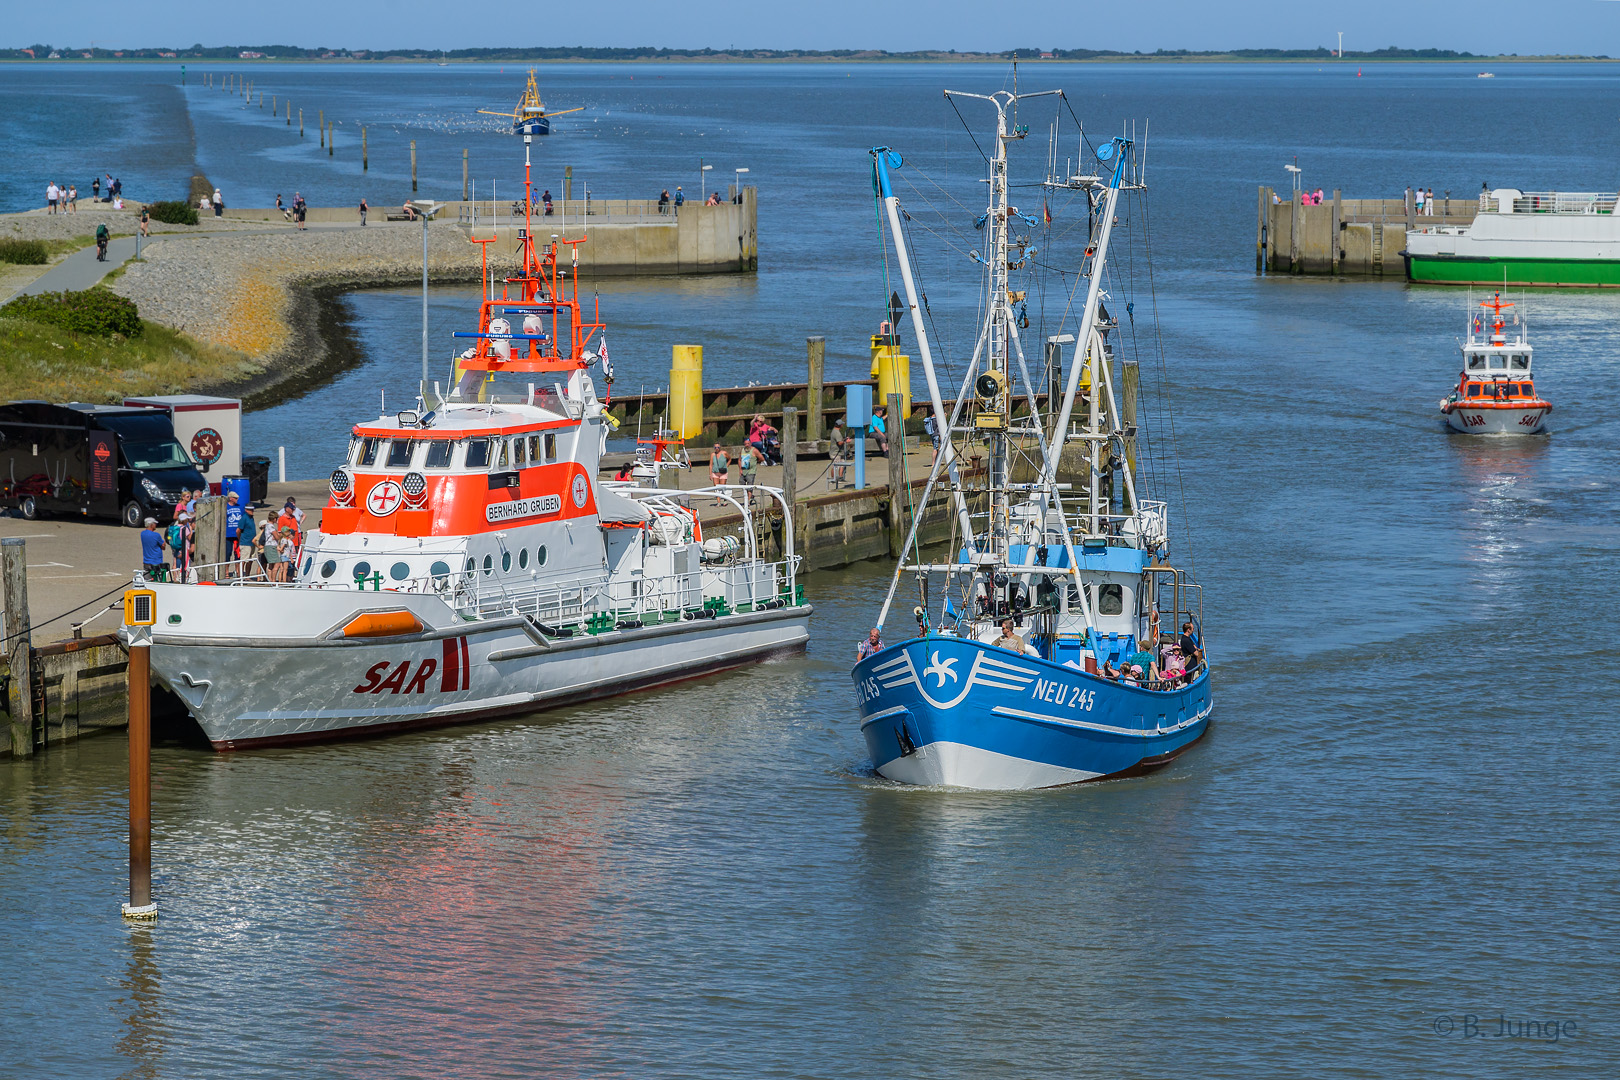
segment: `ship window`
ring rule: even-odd
[[[1098,598],[1097,615],[1120,615],[1123,610],[1123,589],[1120,584],[1102,584],[1098,591]]]
[[[328,580],[335,573],[337,564],[332,560],[326,560],[321,567],[321,577]]]
[[[482,570],[485,576],[491,575],[493,568],[493,561],[492,556],[487,555],[483,558],[482,565]]]
[[[1521,371],[1529,369],[1529,356],[1526,354],[1513,354],[1511,357],[1511,369]]]
[[[410,577],[411,569],[409,564],[403,561],[393,563],[390,569],[390,575],[394,581],[405,581]]]
[[[489,456],[489,440],[485,438],[475,438],[468,440],[465,463],[468,468],[487,468]]]
[[[491,464],[492,470],[500,470],[506,468],[507,456],[507,441],[497,439],[492,442],[494,452]]]
[[[1520,393],[1524,396],[1533,397],[1534,391],[1532,383],[1521,383],[1518,387]]]
[[[546,434],[543,436],[544,456],[544,460],[553,461],[557,460],[556,434]]]
[[[1503,370],[1506,366],[1506,357],[1500,354],[1489,356],[1489,370]]]
[[[358,453],[364,441],[358,436],[351,436],[351,437],[345,460],[352,464],[356,462]]]
[[[1472,354],[1467,357],[1467,366],[1468,370],[1483,370],[1485,366],[1485,359],[1482,355]]]
[[[465,567],[465,573],[469,575],[475,573],[476,569],[475,560],[470,556],[466,558]]]
[[[361,442],[361,446],[357,463],[362,466],[370,466],[375,464],[379,446],[381,440],[375,437],[365,437]]]
[[[527,548],[519,550],[518,563],[520,569],[527,569],[529,561],[529,553]]]
[[[409,466],[415,443],[411,440],[403,439],[395,439],[390,446],[387,461],[388,466],[401,468]]]
[[[447,468],[450,464],[452,443],[447,440],[433,440],[428,442],[424,463],[424,467],[433,468]]]
[[[535,561],[537,567],[544,566],[547,558],[547,549],[544,545],[540,545],[536,550]]]
[[[353,571],[353,576],[358,581],[364,579],[369,578],[371,574],[371,567],[369,562],[362,561],[355,564]]]
[[[430,574],[435,578],[435,584],[444,585],[450,573],[450,568],[447,562],[440,560],[435,560],[430,567]]]
[[[1467,396],[1472,398],[1481,396],[1482,386],[1478,384],[1470,384],[1467,388]]]
[[[542,446],[542,437],[538,434],[528,436],[529,459],[532,464],[539,464],[544,460]]]
[[[519,437],[512,440],[511,447],[511,453],[512,467],[519,468],[526,464],[526,439]]]

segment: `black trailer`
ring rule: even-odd
[[[121,519],[126,524],[138,528],[147,515],[167,524],[180,491],[204,488],[207,483],[175,437],[170,417],[162,410],[77,403],[58,405],[37,400],[0,405],[0,502],[31,520],[44,514]]]

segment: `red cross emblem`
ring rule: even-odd
[[[389,480],[376,484],[371,488],[366,500],[367,509],[373,516],[384,517],[392,514],[403,503],[403,493],[399,483]]]

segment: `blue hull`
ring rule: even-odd
[[[956,637],[928,637],[905,642],[859,662],[853,672],[865,740],[879,774],[904,783],[995,789],[1041,788],[1109,777],[1162,765],[1187,748],[1207,731],[1212,704],[1207,666],[1191,684],[1173,691],[1149,691],[1040,659]]]

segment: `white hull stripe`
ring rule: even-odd
[[[1060,786],[1094,779],[1103,774],[1036,762],[960,743],[936,741],[910,755],[887,762],[877,770],[891,780],[918,786],[945,786],[989,790],[1022,790]]]
[[[997,706],[991,709],[992,714],[1062,727],[1079,728],[1134,738],[1152,738],[1175,733],[1199,722],[1210,713],[1208,708],[1193,717],[1172,726],[1152,729],[1125,728],[1058,717],[1001,706]]]

